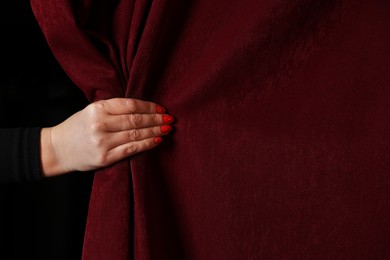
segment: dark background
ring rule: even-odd
[[[87,101],[82,93],[71,81],[62,70],[50,51],[30,8],[29,1],[23,0],[7,1],[1,4],[0,27],[0,57],[1,61],[0,74],[0,127],[41,126],[53,126],[87,105]],[[81,253],[90,193],[94,173],[73,173],[36,182],[11,184],[0,184],[0,259],[53,259],[57,260],[66,259],[81,259]]]

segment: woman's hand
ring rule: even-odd
[[[74,171],[87,171],[110,165],[124,158],[150,149],[158,145],[163,139],[160,137],[170,132],[172,126],[168,126],[173,122],[173,117],[165,114],[165,109],[157,104],[134,99],[114,98],[114,99],[98,101],[89,105],[84,109],[76,113],[60,124],[50,128],[43,128],[41,134],[41,153],[42,169],[44,176],[52,176]]]

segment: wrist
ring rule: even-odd
[[[59,159],[58,153],[56,151],[53,143],[52,134],[53,127],[48,128],[42,128],[41,133],[41,165],[42,173],[43,177],[50,177],[62,174],[69,172],[65,167],[63,167]]]

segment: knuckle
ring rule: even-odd
[[[143,150],[147,150],[151,149],[156,146],[153,140],[153,138],[152,138],[150,139],[149,139],[144,143]]]
[[[130,116],[130,120],[133,126],[136,127],[140,126],[142,119],[141,115],[139,114],[133,114],[131,115]]]
[[[154,121],[156,125],[160,124],[161,122],[161,115],[156,115],[158,114],[154,115]]]
[[[133,130],[128,131],[128,139],[131,141],[135,141],[139,139],[140,135],[139,131],[135,129],[131,129]]]
[[[104,103],[100,101],[96,102],[95,102],[89,105],[88,106],[89,111],[93,114],[95,113],[99,113],[100,111],[104,110]]]
[[[96,166],[101,167],[108,165],[108,153],[103,151],[100,151],[96,157],[95,162]]]
[[[93,146],[97,148],[102,147],[104,143],[104,139],[103,136],[94,136],[92,137],[91,138],[91,142]]]
[[[90,125],[92,132],[100,132],[105,130],[106,126],[106,124],[100,121],[96,121],[94,122]]]
[[[134,153],[138,152],[138,148],[137,145],[133,144],[128,144],[126,147],[125,151],[126,155],[134,154]]]
[[[150,149],[153,145],[153,139],[147,139],[149,140],[144,140],[146,141],[142,143],[142,150],[146,150]]]
[[[127,99],[126,102],[127,107],[130,113],[132,113],[136,111],[136,103],[134,99]]]
[[[99,103],[101,102],[97,103],[93,103],[87,106],[86,111],[87,112],[86,115],[88,115],[87,120],[89,120],[91,122],[97,122],[103,118],[104,112],[103,103]]]
[[[160,131],[161,132],[159,127],[152,127],[151,129],[150,127],[149,134],[151,136],[156,136],[160,135]]]

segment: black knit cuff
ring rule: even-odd
[[[42,175],[41,174],[40,151],[40,134],[41,128],[35,127],[37,128],[25,128],[3,129],[0,130],[0,140],[1,144],[0,151],[0,182],[20,182],[40,180]]]
[[[27,149],[25,150],[26,154],[22,157],[27,158],[26,163],[27,167],[25,169],[25,181],[33,181],[40,180],[42,176],[41,168],[40,143],[40,138],[41,128],[35,127],[37,128],[29,128],[25,129],[25,139]]]

